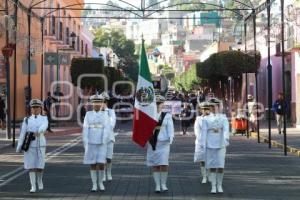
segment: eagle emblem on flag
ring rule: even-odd
[[[139,105],[144,106],[150,105],[153,102],[154,98],[155,94],[154,96],[154,91],[152,87],[141,87],[137,92],[137,93],[136,97],[138,102],[139,102]]]

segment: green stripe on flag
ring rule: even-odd
[[[145,49],[144,45],[144,41],[142,41],[141,52],[140,58],[139,75],[141,76],[148,81],[152,83],[151,74],[150,72],[148,63]]]

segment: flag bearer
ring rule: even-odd
[[[206,158],[205,162],[206,166],[206,169],[210,170],[211,192],[213,194],[218,193],[223,193],[222,185],[223,179],[225,162],[226,148],[229,144],[229,126],[228,121],[225,115],[220,113],[220,100],[215,98],[209,99],[209,103],[214,104],[212,108],[212,114],[204,118],[202,124],[202,130],[201,137],[200,146],[205,149],[206,154]]]
[[[194,126],[194,131],[196,138],[195,143],[195,147],[194,162],[200,162],[201,173],[202,177],[202,184],[207,183],[207,174],[205,164],[205,149],[201,148],[200,142],[201,140],[201,134],[202,122],[205,117],[210,115],[210,107],[208,102],[203,102],[200,104],[201,114],[201,115],[196,117],[195,123]]]
[[[104,111],[100,111],[103,109],[104,96],[96,94],[90,97],[91,102],[93,107],[93,111],[88,111],[84,119],[83,130],[83,142],[85,150],[84,159],[84,164],[90,165],[90,173],[92,181],[93,187],[92,185],[91,193],[97,191],[97,177],[99,174],[98,180],[99,190],[104,192],[105,188],[103,184],[104,172],[104,168],[106,161],[107,144],[109,140],[110,125],[108,115]]]
[[[37,99],[32,99],[30,102],[31,116],[25,117],[23,121],[16,151],[19,152],[24,151],[24,168],[29,170],[29,174],[31,186],[30,193],[36,193],[36,181],[38,184],[38,189],[42,191],[44,187],[42,178],[45,164],[46,140],[44,134],[48,127],[48,121],[46,116],[41,115],[42,112],[43,102]]]
[[[109,128],[110,126],[109,135],[109,140],[107,146],[106,163],[104,176],[104,180],[105,182],[107,178],[108,182],[112,180],[112,164],[113,152],[115,140],[115,136],[114,129],[116,122],[116,118],[115,111],[112,109],[108,108],[108,102],[110,98],[108,94],[105,92],[103,92],[102,95],[105,99],[103,108],[104,110],[107,114],[109,118]]]
[[[162,191],[168,191],[166,184],[167,181],[169,160],[170,144],[172,143],[174,136],[174,128],[172,116],[170,113],[163,112],[163,107],[165,99],[162,95],[157,95],[156,98],[157,108],[158,118],[157,116],[158,123],[155,129],[152,137],[150,138],[147,149],[147,166],[152,167],[153,171],[153,176],[155,183],[156,187],[155,188],[155,192],[158,193]]]

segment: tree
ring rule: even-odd
[[[217,93],[221,96],[225,97],[229,92],[228,78],[231,77],[235,81],[235,85],[242,86],[242,75],[245,73],[256,73],[260,66],[261,56],[259,52],[256,52],[256,57],[254,52],[245,53],[240,51],[225,51],[213,54],[206,60],[203,62],[197,63],[197,76],[207,80],[207,86],[211,88]],[[239,95],[242,87],[237,87],[235,94]]]
[[[170,4],[168,5],[180,5],[178,6],[180,9],[187,10],[195,10],[200,9],[198,10],[205,9],[216,8],[216,6],[211,5],[200,2],[202,1],[196,0],[170,0]]]
[[[101,28],[95,32],[94,46],[99,47],[111,47],[114,52],[118,57],[120,61],[118,64],[118,67],[123,70],[125,74],[127,74],[129,78],[135,81],[137,80],[138,74],[138,57],[135,53],[135,45],[133,41],[129,40],[125,37],[124,33],[119,30],[105,30]]]
[[[102,75],[106,77],[108,82],[107,81],[107,86],[109,90],[111,90],[114,82],[116,81],[125,80],[125,79],[120,72],[120,71],[114,68],[108,67],[104,67],[103,59],[97,58],[73,58],[72,61],[70,71],[72,83],[75,86],[79,86],[77,81],[79,80],[80,76],[85,74]],[[80,89],[82,89],[84,94],[89,94],[89,95],[95,92],[96,91],[102,91],[105,89],[104,80],[103,78],[97,77],[96,78],[86,77],[81,80]]]
[[[186,92],[190,91],[196,87],[201,86],[203,83],[203,79],[199,78],[197,75],[197,66],[195,65],[193,65],[189,70],[183,73],[179,76],[176,76],[173,80],[172,82],[176,89],[179,90]]]
[[[161,74],[167,78],[168,80],[172,80],[175,76],[175,72],[173,68],[168,65],[160,65],[157,67],[161,70]]]

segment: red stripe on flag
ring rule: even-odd
[[[157,123],[154,119],[150,117],[141,111],[135,108],[134,111],[133,127],[133,131],[132,140],[136,143],[143,147],[144,147],[151,136],[152,136],[154,128],[156,127]]]

